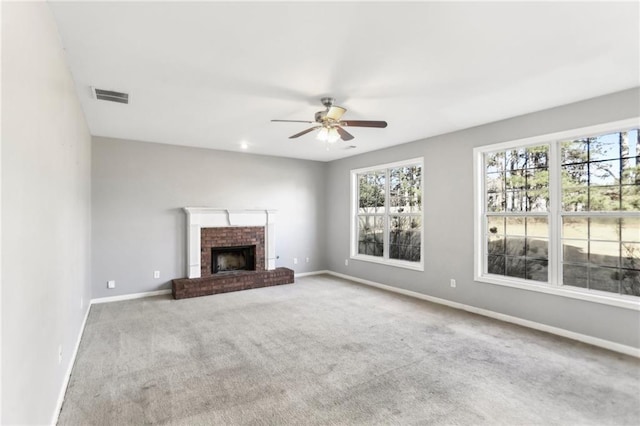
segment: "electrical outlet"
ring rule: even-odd
[[[310,262],[310,258],[308,256],[306,259],[306,263],[309,263]]]
[[[297,258],[293,258],[293,263],[296,264],[298,263],[298,259]]]
[[[160,278],[160,271],[154,271],[154,278],[156,279]]]
[[[345,266],[348,266],[349,264],[348,258],[347,260],[346,258],[344,264],[345,262]]]
[[[456,286],[456,280],[454,279],[450,279],[450,286],[453,288],[457,287]]]
[[[111,280],[107,282],[107,288],[110,289],[114,289],[115,287],[115,280]]]
[[[62,345],[59,345],[58,356],[58,361],[60,365],[61,363],[63,358],[63,354]]]

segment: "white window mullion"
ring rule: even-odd
[[[390,196],[389,192],[390,186],[390,170],[388,167],[385,171],[385,205],[383,225],[384,227],[383,254],[383,259],[387,260],[389,259],[390,243]]]
[[[550,144],[549,151],[548,167],[549,173],[549,209],[548,213],[549,219],[549,254],[548,258],[549,284],[557,286],[561,284],[562,270],[561,262],[562,260],[562,248],[560,239],[561,225],[561,218],[560,214],[562,209],[561,202],[561,163],[559,142],[554,142]]]
[[[475,235],[476,257],[476,275],[481,276],[488,274],[487,258],[488,254],[487,250],[486,209],[486,196],[485,167],[484,154],[476,149],[474,149],[474,177],[477,183],[474,185],[475,195],[475,227],[476,231]]]
[[[357,174],[351,173],[351,192],[352,196],[351,205],[352,212],[351,216],[350,239],[350,257],[355,256],[358,252],[359,230],[359,201],[360,187]]]

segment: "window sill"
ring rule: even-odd
[[[632,296],[620,295],[594,290],[581,289],[577,287],[557,286],[542,283],[538,284],[523,280],[506,278],[494,275],[483,275],[474,277],[475,281],[533,291],[581,300],[640,311],[640,301],[638,297]]]
[[[398,260],[391,260],[373,256],[361,255],[353,255],[349,258],[356,260],[374,263],[406,269],[414,270],[419,271],[424,271],[424,266],[422,262],[413,262]]]

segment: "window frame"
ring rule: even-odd
[[[562,181],[561,176],[560,142],[564,140],[585,138],[608,133],[626,131],[640,127],[640,117],[601,124],[488,145],[479,146],[473,149],[474,203],[474,277],[475,281],[539,292],[604,304],[640,311],[640,297],[570,286],[562,284],[562,276],[561,223],[564,212],[561,206]],[[486,211],[484,153],[519,148],[524,148],[538,145],[549,145],[548,167],[549,173],[549,208],[547,213],[549,220],[548,282],[542,282],[486,273],[487,265],[485,261],[486,250],[485,237],[486,233],[485,216]],[[627,211],[605,212],[594,211],[581,213],[585,216],[614,217],[638,217],[640,213]],[[528,214],[534,212],[523,212],[519,215]],[[509,212],[503,212],[505,216],[509,216]]]
[[[424,167],[424,157],[415,158],[350,170],[351,183],[350,198],[351,198],[350,239],[350,259],[380,264],[407,269],[419,271],[424,271]],[[421,169],[421,208],[419,213],[403,214],[399,216],[415,216],[420,218],[421,224],[420,247],[420,262],[414,262],[389,258],[389,233],[390,217],[399,215],[400,214],[390,212],[389,197],[390,197],[389,188],[388,170],[399,167],[408,167],[411,166],[419,166]],[[364,173],[377,171],[384,170],[387,177],[385,180],[385,209],[384,213],[371,214],[371,216],[383,216],[383,222],[384,236],[383,245],[384,248],[382,257],[367,255],[358,253],[358,240],[359,194],[358,175]]]

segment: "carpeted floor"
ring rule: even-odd
[[[298,278],[296,284],[176,301],[164,296],[92,306],[60,417],[60,425],[141,425],[150,423],[184,425],[326,425],[416,424],[435,425],[635,425],[640,424],[640,360],[524,328],[326,276]]]

